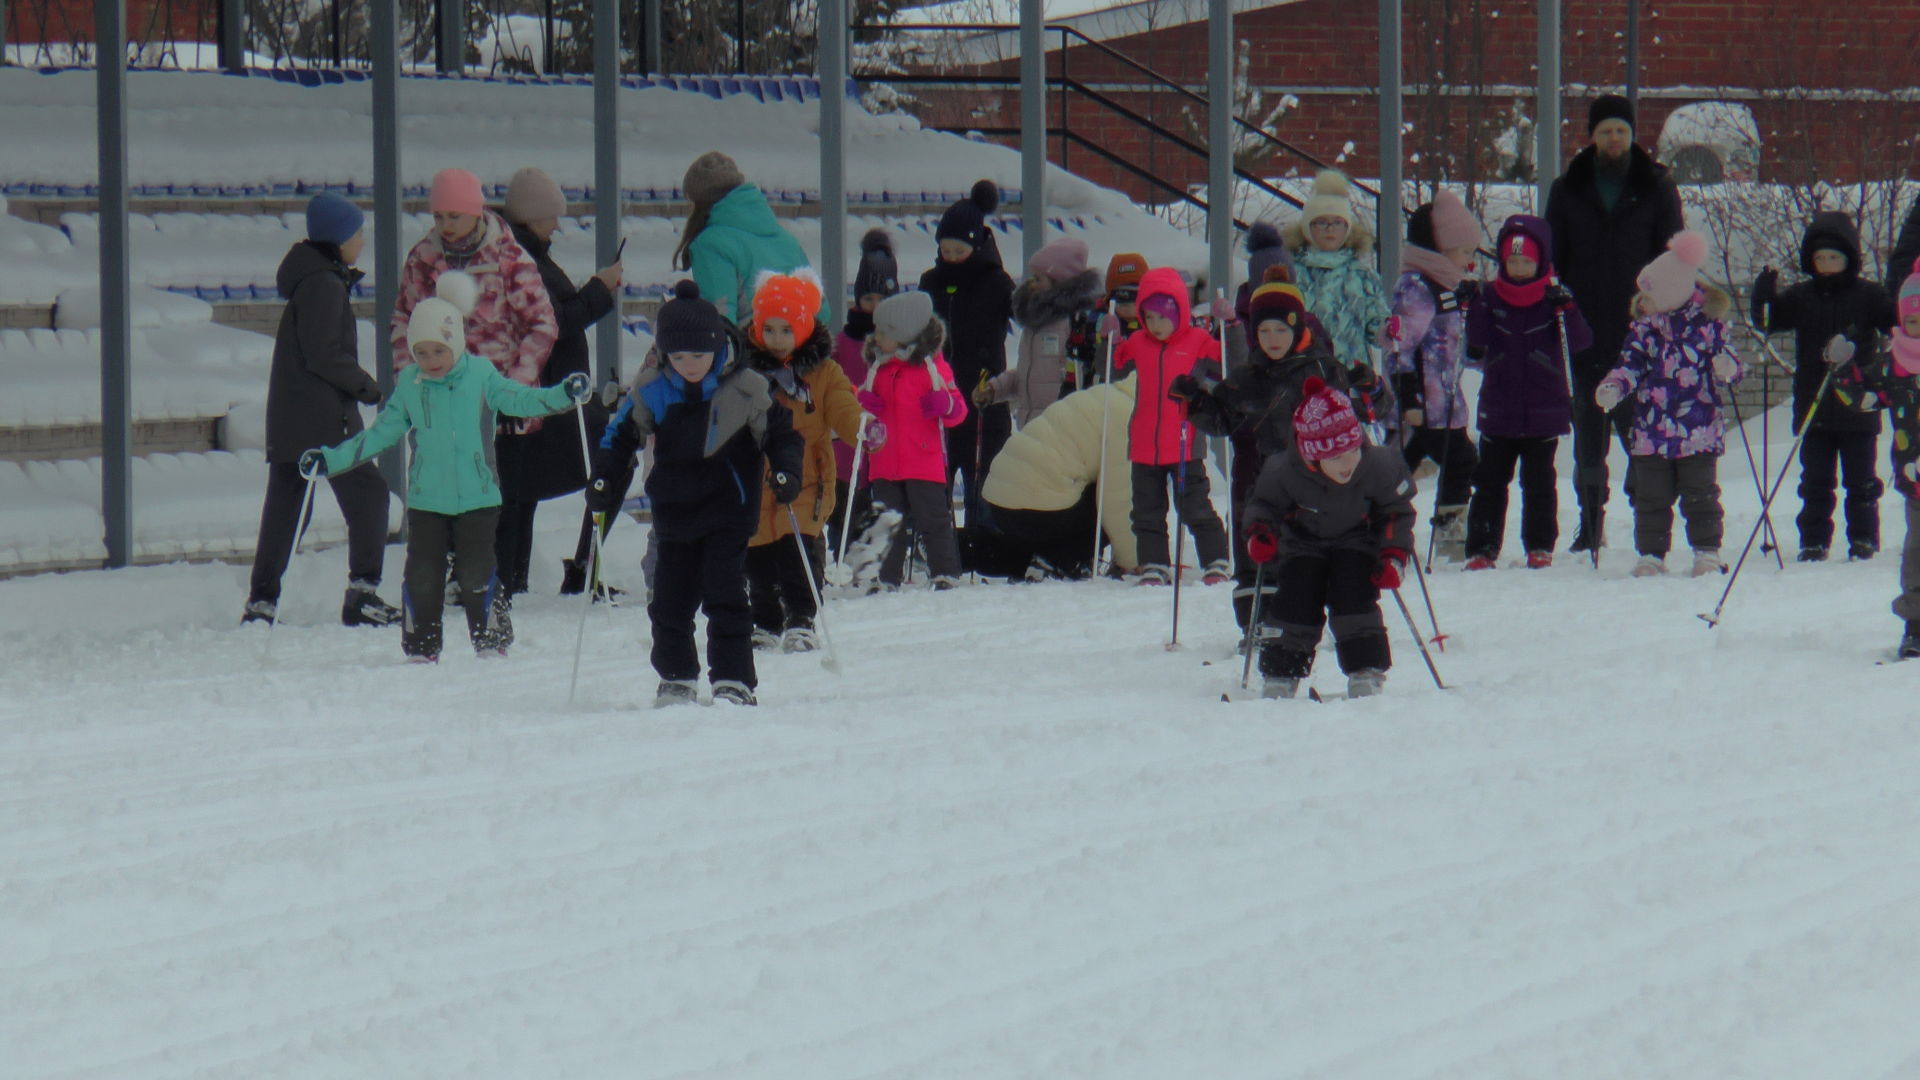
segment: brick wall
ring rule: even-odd
[[[7,43],[14,45],[33,45],[43,40],[53,43],[95,41],[92,0],[48,0],[44,5],[26,0],[9,0],[5,5]],[[217,5],[211,0],[126,0],[126,23],[129,40],[213,41],[217,32]]]

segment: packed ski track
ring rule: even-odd
[[[509,661],[451,652],[437,668],[402,664],[395,633],[337,626],[343,552],[302,554],[288,578],[279,630],[236,629],[246,569],[178,566],[0,581],[0,1038],[8,1077],[1367,1077],[1908,1077],[1920,1075],[1920,867],[1913,665],[1874,666],[1893,640],[1896,558],[1777,569],[1754,553],[1717,632],[1703,624],[1726,579],[1628,579],[1631,552],[1615,545],[1602,565],[1432,575],[1450,692],[1436,691],[1391,606],[1396,669],[1378,699],[1221,703],[1240,677],[1226,587],[1183,589],[1182,651],[1166,651],[1170,592],[1111,583],[996,585],[828,601],[844,678],[812,656],[761,655],[762,707],[654,710],[642,604],[590,612],[578,702],[565,702],[581,600],[553,595],[578,503],[551,503]],[[1758,506],[1742,462],[1723,460],[1731,562]],[[622,522],[606,545],[615,582],[638,587],[642,532]],[[1312,683],[1327,694],[1344,688],[1326,653]],[[1900,504],[1886,499],[1886,538],[1898,548]],[[1613,535],[1626,536],[1630,512],[1616,499]]]

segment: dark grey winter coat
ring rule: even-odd
[[[1245,506],[1243,531],[1258,521],[1275,527],[1282,556],[1323,555],[1340,548],[1376,554],[1388,548],[1412,551],[1415,510],[1411,502],[1416,490],[1402,454],[1397,450],[1368,444],[1353,478],[1339,485],[1308,465],[1294,449],[1268,459]]]
[[[1767,291],[1767,279],[1757,283],[1752,300],[1753,321],[1768,333],[1792,331],[1796,333],[1793,408],[1793,427],[1796,434],[1826,376],[1825,347],[1835,335],[1846,334],[1855,345],[1859,355],[1870,355],[1878,346],[1879,334],[1891,329],[1896,315],[1892,297],[1877,283],[1861,277],[1861,246],[1852,218],[1842,212],[1825,212],[1815,215],[1803,237],[1799,266],[1809,278],[1776,295]],[[1813,427],[1823,430],[1877,434],[1881,428],[1880,414],[1849,409],[1836,400],[1831,389],[1814,414]],[[1822,249],[1841,251],[1848,259],[1846,270],[1826,278],[1814,274],[1813,253]]]
[[[1551,188],[1545,215],[1553,237],[1552,263],[1573,295],[1593,332],[1593,345],[1575,356],[1574,370],[1596,380],[1616,364],[1631,320],[1630,305],[1638,290],[1637,279],[1640,270],[1665,251],[1669,240],[1686,226],[1677,186],[1666,169],[1636,144],[1631,150],[1624,191],[1611,212],[1605,208],[1596,184],[1597,151],[1592,145],[1577,154]]]
[[[277,273],[277,289],[287,301],[276,335],[267,400],[267,460],[271,463],[295,463],[306,450],[335,445],[364,430],[357,403],[379,404],[378,382],[359,365],[357,330],[350,299],[350,287],[363,275],[343,264],[338,246],[302,240],[287,253]]]
[[[502,432],[496,440],[496,460],[503,497],[507,502],[536,502],[580,490],[586,482],[577,419],[567,416],[545,424],[531,436]],[[586,329],[614,310],[614,297],[597,278],[578,288],[550,256],[550,244],[542,242],[523,225],[512,225],[513,236],[535,263],[552,305],[559,333],[539,380],[542,387],[558,385],[572,372],[590,373]],[[599,441],[609,414],[596,398],[583,407],[591,443]]]

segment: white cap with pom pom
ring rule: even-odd
[[[442,273],[438,278],[435,297],[421,301],[411,313],[407,334],[409,351],[422,342],[434,342],[446,345],[457,354],[465,350],[464,316],[471,312],[478,299],[479,284],[472,276],[462,271],[452,270]]]
[[[1680,232],[1668,241],[1668,250],[1656,258],[1642,270],[1638,277],[1638,286],[1654,312],[1670,312],[1684,306],[1692,297],[1697,285],[1698,275],[1708,258],[1708,240],[1702,233],[1690,230]]]

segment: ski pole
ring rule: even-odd
[[[859,479],[865,453],[865,433],[870,415],[863,411],[857,429],[852,467],[849,482],[847,505],[844,509],[840,542],[827,576],[837,584],[843,584],[850,579],[844,567],[846,553],[851,541],[851,531]]]
[[[1758,495],[1765,501],[1766,492],[1744,423],[1737,397],[1729,390],[1729,399],[1750,468],[1750,472]],[[1784,570],[1784,561],[1770,517],[1770,511],[1763,509],[1762,518],[1765,538],[1762,543],[1762,554],[1772,552],[1780,569]]]
[[[601,565],[601,515],[596,514],[593,526],[589,574],[576,634],[576,643],[569,685],[568,703],[571,708],[575,700],[586,626],[598,590]],[[575,411],[578,419],[578,427],[585,471],[590,483],[593,472],[592,457],[587,429],[587,421],[583,407],[576,405]]]
[[[1400,610],[1419,649],[1427,667],[1437,687],[1443,691],[1447,689],[1435,665],[1424,639],[1418,630],[1410,610],[1405,602],[1400,590],[1397,586],[1391,591]]]
[[[304,533],[310,522],[316,487],[321,478],[320,474],[305,477],[307,481],[296,532],[292,544],[285,569],[282,574],[283,580],[288,576],[299,553]],[[270,656],[274,629],[279,623],[279,606],[276,600],[276,610],[274,618],[268,621],[267,633],[263,646],[263,656]]]
[[[824,615],[824,606],[814,575],[812,561],[805,538],[801,532],[793,507],[788,503],[786,509],[792,531],[792,538],[799,551],[811,595],[816,607],[815,626],[819,631],[823,647],[822,668],[836,675],[842,674],[842,668],[836,654]]]
[[[1109,436],[1108,429],[1112,398],[1112,368],[1117,334],[1109,332],[1105,350],[1101,419],[1100,455],[1096,466],[1095,507],[1090,575],[1095,578],[1099,577],[1103,535],[1102,516],[1104,509],[1104,490]],[[1109,301],[1107,315],[1113,315],[1113,303]]]
[[[1445,642],[1449,636],[1441,632],[1437,622],[1437,618],[1426,580],[1425,573],[1420,569],[1417,559],[1412,561],[1414,565],[1415,573],[1433,628],[1432,643],[1444,653],[1445,649]]]
[[[1749,309],[1746,313],[1746,324],[1771,363],[1763,363],[1761,367],[1763,404],[1762,427],[1763,446],[1755,476],[1756,488],[1761,486],[1760,476],[1771,472],[1768,440],[1771,409],[1766,406],[1771,400],[1771,373],[1773,364],[1792,371],[1771,345],[1768,334],[1761,329]],[[1780,550],[1776,534],[1769,517],[1762,546],[1763,555],[1771,550],[1777,554]],[[1777,555],[1777,563],[1784,570],[1784,558]],[[1753,455],[1749,444],[1747,452],[1751,464]],[[1736,418],[1739,414],[1737,398],[1734,403]],[[1743,440],[1747,436],[1743,429]]]
[[[1185,475],[1188,446],[1186,428],[1183,421],[1179,443],[1181,462],[1176,466],[1174,488],[1174,520],[1175,542],[1172,572],[1172,623],[1170,640],[1167,646],[1168,651],[1177,651],[1181,647],[1178,638],[1181,583],[1184,552],[1185,526],[1184,517],[1179,504],[1185,490]]]
[[[1804,417],[1787,457],[1770,490],[1766,492],[1762,506],[1762,517],[1754,526],[1718,603],[1712,613],[1698,615],[1711,628],[1717,628],[1721,615],[1756,539],[1759,535],[1772,501],[1776,496],[1810,427],[1812,418],[1833,379],[1835,367],[1830,365]]]
[[[1250,616],[1244,639],[1245,653],[1242,678],[1240,686],[1243,691],[1249,689],[1255,649],[1255,643],[1258,639],[1258,630],[1262,616],[1266,563],[1258,563],[1256,567],[1255,589]]]

